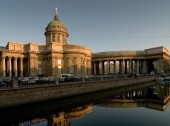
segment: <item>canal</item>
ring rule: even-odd
[[[157,85],[154,81],[149,83],[145,83],[138,85],[125,87],[121,87],[110,90],[103,91],[71,97],[53,100],[51,101],[46,101],[14,107],[0,109],[0,126],[62,126],[122,126],[151,126],[149,125],[158,126],[170,126],[170,115],[169,100],[170,96],[169,88],[169,84],[161,85]]]

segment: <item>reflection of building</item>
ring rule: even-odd
[[[25,44],[17,42],[12,41],[8,42],[6,48],[1,46],[0,51],[0,58],[1,56],[0,63],[0,69],[1,75],[6,76],[35,76],[39,75],[52,76],[56,76],[62,73],[70,73],[78,75],[86,75],[91,74],[91,49],[78,45],[69,44],[67,40],[68,36],[69,36],[67,27],[64,24],[59,18],[57,11],[56,12],[54,18],[47,26],[45,30],[46,44],[44,45],[40,45],[36,43],[31,43]]]
[[[64,116],[68,119],[75,119],[82,118],[86,115],[92,112],[92,106],[80,106],[82,107],[78,107],[74,109],[73,109],[68,113]]]
[[[49,119],[50,125],[51,126],[70,126],[70,119],[81,118],[85,117],[86,114],[87,116],[87,114],[92,112],[92,106],[88,105],[84,105],[84,106],[77,107],[74,109],[68,110],[70,111],[61,112],[57,114],[54,114],[50,120]]]
[[[150,88],[144,88],[131,91],[120,94],[115,96],[111,99],[104,100],[101,105],[102,106],[104,106],[116,108],[123,108],[140,107],[145,107],[149,108],[163,111],[169,106],[170,94],[170,89],[169,84],[165,84],[167,85],[157,85]]]
[[[65,117],[65,113],[63,112],[61,112],[57,114],[53,114],[52,118],[50,119],[49,120],[49,126],[70,126],[70,124],[69,119],[68,121]]]
[[[43,126],[47,126],[48,122],[46,119],[43,119],[37,118],[32,120],[19,123],[19,126],[38,126],[36,125]]]
[[[70,120],[73,119],[82,118],[86,116],[88,114],[92,112],[92,106],[90,105],[83,105],[85,106],[80,106],[73,109],[67,111],[59,112],[55,114],[48,116],[47,118],[45,117],[41,119],[42,118],[37,118],[29,121],[21,122],[20,121],[19,125],[24,126],[33,125],[40,126],[38,125],[49,126],[71,126],[70,124]]]

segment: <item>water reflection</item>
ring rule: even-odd
[[[88,114],[92,112],[92,106],[90,105],[83,105],[85,106],[80,106],[73,109],[71,109],[67,111],[58,112],[58,113],[50,115],[46,118],[37,118],[29,121],[21,122],[20,121],[19,126],[31,126],[29,125],[34,126],[71,126],[70,123],[70,119],[77,119],[82,118],[86,116],[86,114]]]
[[[148,87],[143,88],[136,90],[131,91],[116,95],[111,98],[104,100],[101,101],[103,102],[99,105],[101,106],[117,108],[121,108],[138,107],[144,107],[152,109],[154,109],[158,110],[163,111],[168,107],[169,103],[170,96],[169,95],[169,84],[164,84],[166,85],[155,85]]]
[[[58,100],[39,103],[33,104],[27,106],[23,106],[11,108],[1,109],[0,112],[1,113],[0,118],[0,125],[2,124],[6,126],[62,126],[73,126],[71,121],[75,120],[79,120],[86,117],[88,115],[92,115],[97,116],[97,113],[93,112],[93,107],[99,106],[106,108],[119,108],[123,109],[126,108],[143,107],[155,110],[165,111],[169,104],[169,84],[163,85],[157,85],[153,83],[146,84],[133,86],[124,87],[106,91],[89,94],[63,99],[58,99]]]

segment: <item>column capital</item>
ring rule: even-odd
[[[19,57],[14,57],[15,60],[19,59],[17,58]]]
[[[6,57],[4,56],[0,58],[3,60],[5,60]]]

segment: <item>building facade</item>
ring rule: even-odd
[[[60,19],[56,8],[56,11],[53,20],[49,22],[49,23],[45,29],[46,44],[39,44],[32,42],[26,44],[21,42],[9,41],[5,47],[0,47],[0,76],[18,77],[19,76],[36,76],[40,75],[47,76],[58,76],[61,74],[72,74],[81,76],[90,75],[119,74],[119,73],[124,74],[128,73],[137,74],[149,74],[153,72],[158,74],[163,73],[170,73],[170,57],[169,50],[164,47],[159,47],[147,49],[139,51],[113,51],[107,52],[91,53],[91,49],[80,45],[71,44],[66,40],[69,36],[68,29]]]
[[[137,51],[116,51],[104,52],[96,53],[92,54],[92,72],[94,75],[111,74],[160,74],[164,73],[169,74],[170,72],[170,57],[169,50],[164,47],[154,47],[156,48],[151,48],[143,50]]]
[[[90,75],[92,70],[91,69],[91,49],[80,45],[76,45],[68,43],[67,39],[69,36],[67,27],[64,24],[60,19],[57,11],[57,9],[53,20],[49,23],[45,29],[46,44],[42,45],[35,43],[31,43],[33,42],[26,44],[22,43],[13,41],[8,42],[7,46],[5,47],[1,47],[0,50],[0,58],[1,56],[0,63],[0,72],[1,76],[36,76],[40,75],[47,76],[57,76],[61,74],[68,73],[76,75]]]

